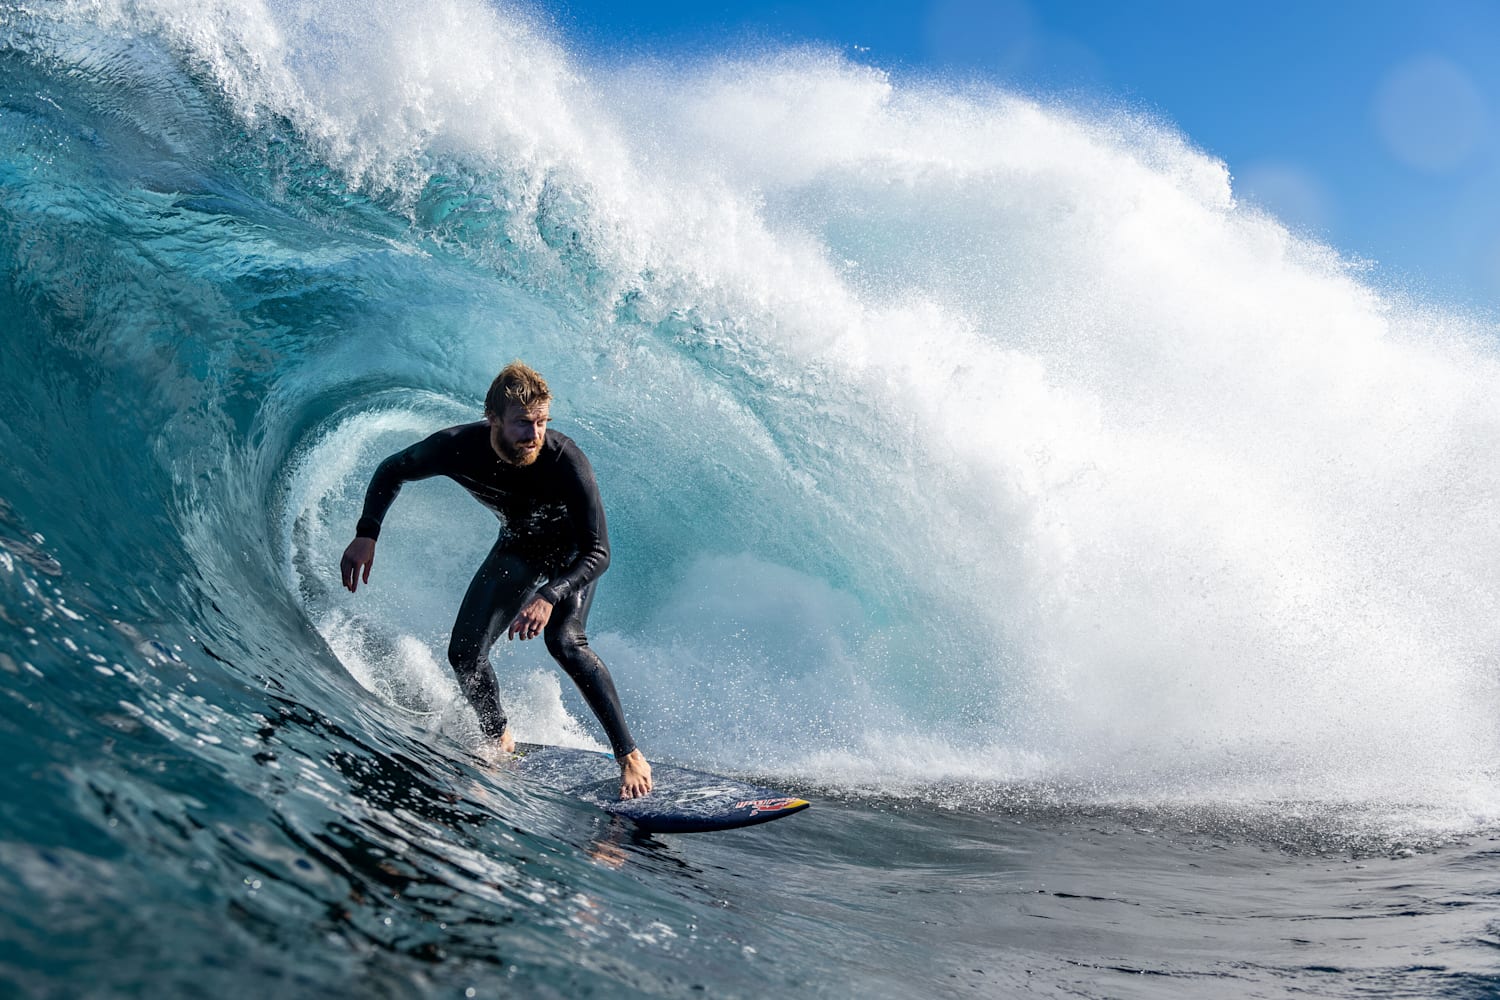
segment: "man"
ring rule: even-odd
[[[383,518],[404,483],[444,474],[502,519],[501,534],[467,589],[452,630],[448,658],[486,736],[507,754],[515,748],[487,654],[503,630],[509,640],[543,637],[548,651],[575,682],[605,731],[622,770],[621,798],[643,796],[652,789],[651,769],[629,734],[611,675],[587,642],[584,631],[596,581],[609,565],[609,550],[604,514],[591,466],[572,439],[549,429],[551,391],[539,374],[518,360],[503,369],[486,394],[484,421],[447,428],[381,462],[370,482],[355,537],[341,559],[343,585],[354,593],[360,581],[367,583]]]

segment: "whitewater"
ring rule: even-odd
[[[17,996],[765,996],[1491,996],[1500,986],[1498,611],[1500,356],[1492,320],[1442,304],[1237,200],[1232,172],[1167,123],[1126,106],[1083,108],[974,82],[896,75],[820,48],[743,49],[693,61],[580,52],[534,11],[501,3],[0,1],[0,750],[0,987]],[[376,463],[435,429],[478,418],[489,379],[520,357],[552,383],[554,426],[578,442],[598,473],[614,550],[590,617],[590,640],[615,675],[633,732],[650,757],[754,779],[816,800],[809,812],[760,829],[699,837],[642,837],[583,804],[482,763],[477,724],[445,661],[449,625],[496,522],[451,482],[409,484],[387,518],[369,587],[345,593],[336,569]],[[506,708],[520,739],[601,748],[602,733],[538,644],[515,643],[493,655]]]

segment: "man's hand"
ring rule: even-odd
[[[374,539],[363,537],[356,537],[345,550],[341,562],[341,574],[343,585],[351,592],[356,592],[359,581],[368,584],[370,571],[374,557],[376,543]]]
[[[526,640],[540,635],[548,622],[553,608],[551,603],[539,597],[535,597],[521,611],[509,626],[508,639],[520,638]]]

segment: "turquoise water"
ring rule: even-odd
[[[1238,205],[1228,170],[1165,126],[1126,111],[1087,113],[969,86],[893,78],[820,51],[745,52],[694,65],[584,61],[519,12],[475,4],[224,4],[0,5],[0,449],[0,732],[8,791],[0,810],[0,982],[19,996],[369,993],[378,996],[851,995],[1487,995],[1495,989],[1496,534],[1500,373],[1490,326],[1387,287],[1379,274]],[[343,593],[335,569],[375,462],[429,430],[474,417],[490,377],[515,356],[545,372],[558,395],[553,415],[599,471],[615,550],[590,625],[650,755],[816,797],[811,811],[756,831],[643,840],[580,803],[482,766],[476,725],[442,661],[453,610],[494,529],[492,517],[440,480],[407,487],[388,520],[369,588]],[[497,674],[521,739],[599,747],[600,733],[541,650],[519,643],[496,653]]]

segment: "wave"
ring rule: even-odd
[[[588,62],[532,14],[510,7],[447,0],[429,5],[78,2],[0,14],[5,90],[2,229],[5,388],[6,547],[14,606],[61,623],[44,656],[8,625],[9,663],[45,671],[94,654],[108,667],[208,650],[228,689],[276,686],[335,720],[472,741],[473,727],[440,656],[454,608],[495,527],[459,490],[432,482],[402,493],[369,590],[340,592],[334,569],[375,462],[430,429],[471,418],[495,369],[517,355],[544,371],[560,395],[553,414],[599,470],[616,552],[591,624],[641,739],[653,752],[733,769],[803,773],[831,785],[1053,782],[1079,796],[1401,802],[1494,816],[1496,459],[1485,447],[1500,420],[1495,331],[1477,318],[1407,298],[1372,271],[1236,202],[1228,169],[1164,124],[1126,109],[1085,112],[979,86],[901,78],[818,49],[773,50],[687,64]],[[518,726],[527,737],[588,743],[592,725],[535,649],[496,661]],[[120,678],[119,699],[165,724],[173,716]],[[193,731],[208,734],[245,705],[227,695]]]

